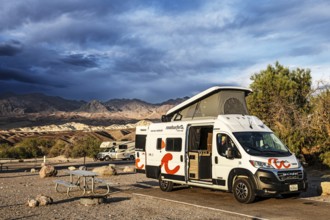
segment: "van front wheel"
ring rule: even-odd
[[[246,203],[244,204],[252,203],[255,199],[255,195],[252,184],[251,183],[248,178],[239,178],[234,182],[233,191],[235,199],[241,203]]]
[[[172,191],[173,187],[173,182],[169,181],[167,181],[159,179],[159,186],[162,191],[168,192]]]

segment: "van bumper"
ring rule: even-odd
[[[305,171],[301,169],[295,170],[276,171],[264,170],[259,170],[255,173],[256,187],[256,194],[259,196],[272,196],[282,194],[295,194],[306,191],[308,187],[307,178]]]

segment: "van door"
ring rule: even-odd
[[[135,162],[136,172],[139,173],[145,173],[146,155],[145,151],[146,143],[146,139],[147,135],[143,135],[137,134],[135,140]]]
[[[222,189],[228,190],[228,177],[231,170],[240,166],[241,160],[241,155],[232,138],[229,134],[216,132],[214,134],[215,138],[213,143],[212,170],[212,180],[213,184],[218,185]]]
[[[195,125],[189,127],[188,139],[187,144],[188,164],[188,180],[192,182],[195,181],[212,182],[212,165],[211,161],[212,149],[213,125]]]
[[[162,176],[166,179],[170,179],[174,180],[185,181],[185,171],[184,150],[185,152],[184,143],[185,139],[181,136],[174,136],[174,135],[165,138],[165,150],[162,154],[161,163],[161,172]]]

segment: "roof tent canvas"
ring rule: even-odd
[[[168,111],[166,115],[162,117],[162,121],[170,121],[191,120],[205,118],[216,118],[220,115],[231,114],[236,114],[247,115],[248,113],[245,98],[251,91],[251,90],[245,88],[235,87],[213,87],[200,93],[178,105]]]

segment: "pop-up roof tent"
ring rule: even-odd
[[[252,92],[250,89],[239,87],[217,87],[212,87],[194,96],[169,110],[166,114],[162,116],[162,122],[174,121],[178,121],[191,120],[205,118],[216,118],[220,115],[229,114],[236,114],[247,115],[248,113],[245,98],[248,94]]]

